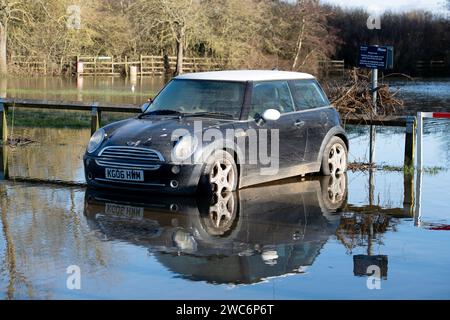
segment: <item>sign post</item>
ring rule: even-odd
[[[378,76],[378,69],[372,69],[371,81],[372,99],[373,111],[376,116],[377,114],[377,98]],[[376,133],[376,129],[372,124],[370,127],[370,144],[369,163],[372,163],[371,164],[375,162],[375,145]]]
[[[370,46],[364,45],[360,47],[358,63],[359,67],[363,68],[372,69],[371,80],[371,87],[372,99],[373,113],[377,116],[377,101],[378,81],[378,69],[384,70],[393,68],[393,47],[387,46]],[[370,147],[369,162],[374,164],[375,152],[375,134],[376,134],[374,126],[370,126]]]

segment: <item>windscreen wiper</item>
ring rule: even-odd
[[[179,116],[184,114],[180,112],[175,110],[166,109],[162,109],[160,110],[156,110],[143,113],[137,117],[139,118],[139,119],[146,116],[157,115],[172,115]]]
[[[196,112],[194,113],[185,113],[184,112],[183,117],[203,117],[201,116],[214,117],[229,118],[233,119],[233,115],[225,113],[217,112]]]

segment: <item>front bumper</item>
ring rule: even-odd
[[[106,168],[111,166],[101,165],[97,163],[98,157],[86,155],[83,157],[85,176],[88,186],[100,188],[119,189],[133,191],[152,191],[164,193],[185,194],[192,194],[196,192],[202,169],[202,164],[192,164],[178,165],[167,163],[161,163],[157,169],[141,169],[144,173],[144,181],[140,182],[134,181],[119,181],[106,178]],[[125,169],[136,170],[136,168],[126,166],[126,162],[118,168]],[[175,173],[171,170],[175,166],[179,166],[179,172]]]

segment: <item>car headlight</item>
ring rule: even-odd
[[[92,153],[97,150],[98,147],[100,146],[104,139],[106,134],[105,135],[105,131],[102,129],[98,129],[91,137],[87,147],[87,151],[88,153]]]
[[[198,139],[194,136],[186,135],[188,136],[183,136],[177,143],[174,148],[172,154],[174,162],[181,161],[183,161],[189,158],[195,151],[198,145]]]

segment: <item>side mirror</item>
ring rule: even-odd
[[[268,121],[274,121],[278,120],[281,116],[281,114],[278,110],[274,109],[267,109],[261,116],[263,120]]]

